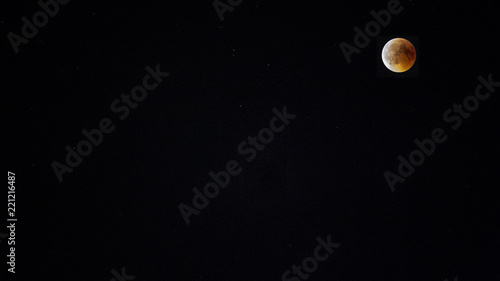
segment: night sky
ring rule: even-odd
[[[21,43],[11,44],[13,34],[23,39],[23,16],[32,23],[34,14],[42,9],[37,1],[3,1],[0,6],[2,92],[5,117],[3,135],[5,170],[15,173],[16,214],[15,243],[15,275],[8,271],[9,240],[2,233],[11,235],[9,228],[0,229],[1,280],[133,280],[223,280],[330,280],[431,281],[500,280],[499,139],[498,116],[500,85],[497,5],[436,1],[397,1],[337,2],[219,0],[229,10],[220,18],[212,1],[58,1],[58,11]],[[386,41],[398,37],[408,38],[417,50],[417,61],[411,70],[397,75],[384,67],[379,54]],[[341,48],[342,41],[354,47],[355,27],[365,30],[365,24],[375,20],[369,11],[388,10],[388,2],[401,8],[359,52],[349,55],[349,64]],[[425,156],[410,175],[402,177],[398,169],[401,157],[407,161],[411,152],[419,149],[414,140],[433,142],[432,153],[414,152]],[[78,156],[78,143],[92,143],[82,131],[94,132],[92,150],[85,156]],[[219,191],[212,199],[203,194],[206,184]],[[225,184],[215,184],[209,173],[220,174]],[[3,201],[3,222],[8,225],[7,201]],[[432,139],[435,130],[442,130],[441,144]],[[326,240],[338,246],[334,249],[322,246]],[[193,204],[196,187],[203,195]],[[392,189],[386,178],[389,171],[393,176]],[[316,248],[325,259],[317,262]],[[130,92],[142,97],[135,102]],[[183,216],[182,210],[194,212]]]

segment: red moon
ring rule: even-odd
[[[391,71],[399,73],[404,72],[410,69],[414,64],[416,60],[416,52],[415,48],[411,42],[403,38],[394,38],[387,42],[384,47],[382,51],[382,59],[385,66]]]

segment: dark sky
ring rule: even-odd
[[[5,169],[16,174],[16,274],[7,273],[8,240],[2,239],[0,247],[5,280],[24,280],[35,277],[56,280],[111,280],[113,268],[120,273],[123,267],[138,280],[282,280],[283,273],[312,255],[320,238],[342,244],[308,276],[308,280],[454,280],[499,280],[499,178],[498,113],[500,86],[453,130],[442,114],[474,93],[480,76],[500,82],[497,12],[495,4],[452,4],[439,1],[400,1],[403,8],[348,64],[339,46],[343,42],[354,45],[354,26],[363,29],[373,18],[369,11],[386,9],[388,1],[322,3],[303,1],[275,2],[245,0],[220,20],[211,1],[122,1],[118,3],[73,0],[66,4],[16,53],[8,38],[10,32],[22,36],[22,16],[31,19],[40,8],[36,1],[4,1],[0,6],[3,105],[6,118],[4,131]],[[223,171],[230,160],[238,162],[241,170],[198,215],[191,215],[188,226],[178,208],[181,202],[193,208],[193,188],[201,189],[212,180],[208,173]],[[392,193],[383,172],[398,173],[399,154],[406,158],[417,147],[413,141],[431,138],[434,128],[442,128],[447,137],[403,183],[396,183]],[[74,147],[85,138],[81,131],[96,129],[103,118],[109,118],[115,128],[69,173],[64,173],[60,182],[52,166],[55,161],[67,166],[65,146]],[[380,63],[380,49],[389,38],[408,37],[417,49],[417,63],[404,74],[392,74]],[[249,161],[237,150],[241,143],[258,134],[283,107],[296,117]],[[114,101],[123,106],[120,96],[143,84],[147,66],[157,68],[169,73],[123,120],[110,108]],[[291,272],[288,281],[304,280]]]

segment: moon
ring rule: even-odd
[[[414,64],[416,60],[416,52],[415,48],[411,42],[403,38],[394,38],[387,42],[384,46],[382,52],[382,60],[385,66],[391,71],[399,73],[404,72],[410,69]]]

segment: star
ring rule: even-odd
[[[4,233],[0,233],[0,238],[6,238],[7,236],[8,235]],[[0,242],[1,244],[1,239]]]

